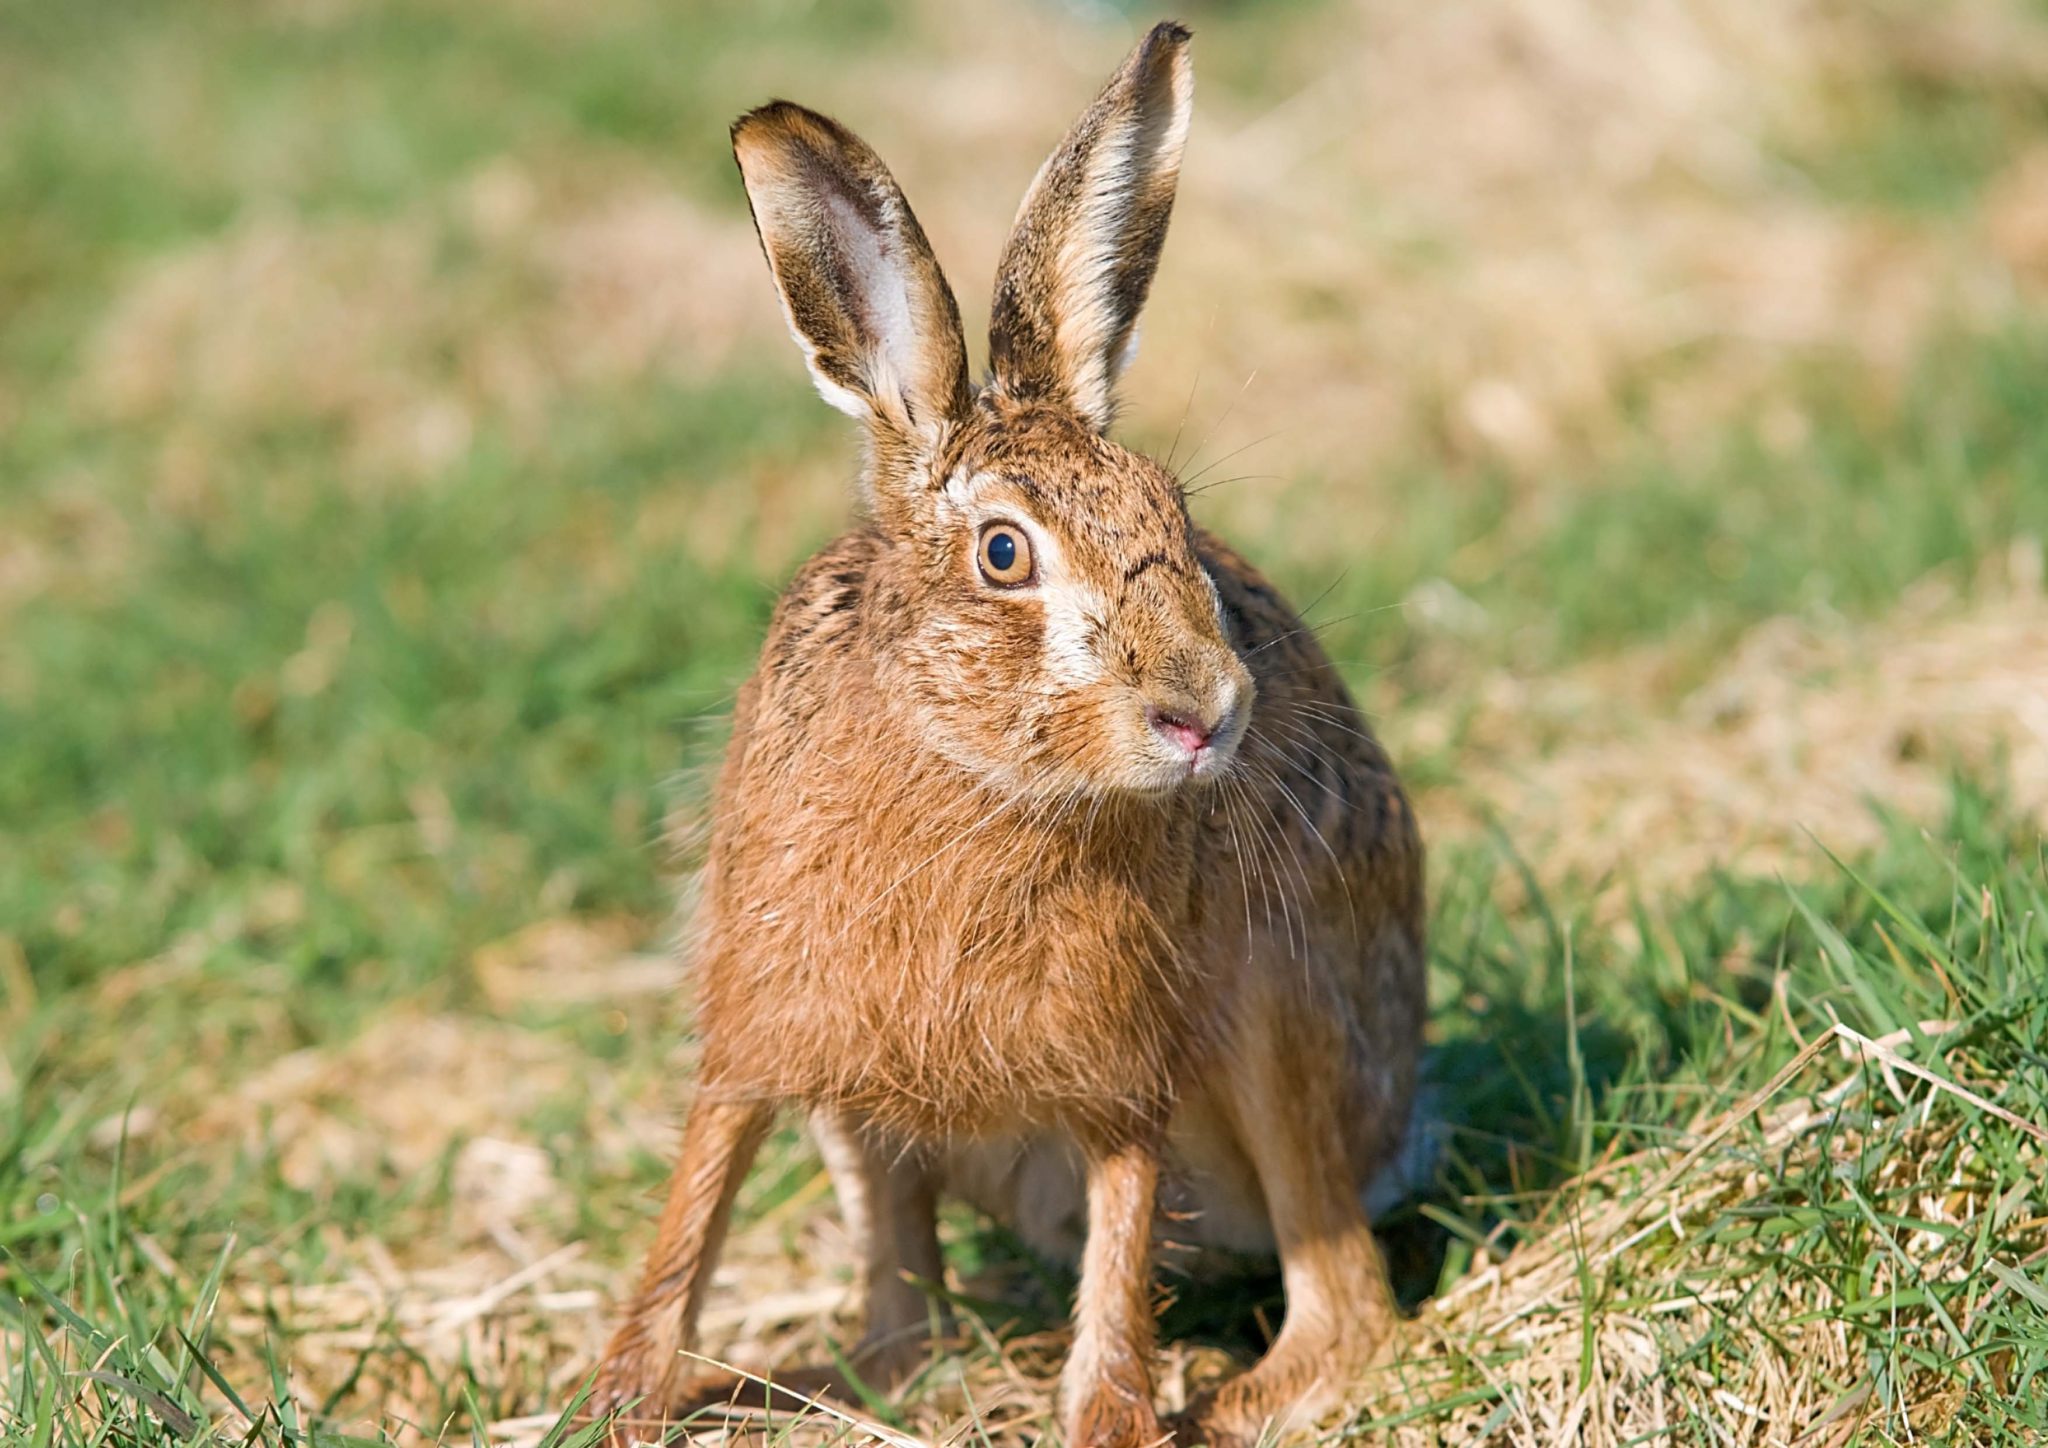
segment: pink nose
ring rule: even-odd
[[[1147,708],[1147,718],[1153,729],[1163,738],[1193,758],[1209,745],[1214,726],[1208,726],[1187,715],[1155,708]]]

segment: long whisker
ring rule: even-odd
[[[1352,735],[1362,741],[1377,746],[1377,741],[1370,735],[1355,727],[1333,710],[1310,701],[1292,701],[1292,707],[1298,712],[1322,723]]]
[[[1227,405],[1215,424],[1211,425],[1189,456],[1187,463],[1191,464],[1199,457],[1219,429],[1227,423],[1237,404],[1246,394],[1259,373],[1254,368],[1248,375],[1238,391]],[[1182,480],[1184,484],[1193,481],[1194,478]],[[1228,454],[1223,461],[1236,454]],[[1213,463],[1208,467],[1214,467]]]
[[[1258,807],[1247,790],[1242,792],[1249,810],[1247,822],[1255,832],[1253,839],[1259,844],[1262,858],[1270,867],[1272,891],[1278,897],[1281,913],[1281,927],[1290,957],[1295,956],[1295,902],[1290,899],[1278,842],[1275,838],[1268,811]],[[1307,928],[1305,914],[1300,922],[1302,954],[1306,954]],[[1268,897],[1268,923],[1271,924],[1271,901]],[[1266,872],[1261,869],[1262,892]]]
[[[1305,635],[1314,636],[1328,629],[1349,621],[1360,615],[1352,613],[1312,625],[1305,623],[1285,633],[1279,634],[1245,653],[1242,657],[1249,659],[1286,640]]]
[[[1250,865],[1249,879],[1258,882],[1267,928],[1270,932],[1272,921],[1272,898],[1261,860],[1254,858],[1251,848],[1242,848],[1240,855],[1241,863]],[[1248,798],[1241,778],[1227,776],[1226,781],[1232,827],[1235,838],[1239,809],[1245,806]],[[1254,846],[1258,843],[1248,828],[1240,838],[1243,845]],[[1247,887],[1247,927],[1249,931],[1249,891]]]
[[[1308,835],[1321,848],[1328,859],[1345,894],[1353,935],[1358,933],[1358,920],[1355,901],[1352,896],[1348,874],[1334,849],[1310,818],[1303,804],[1277,772],[1269,766],[1261,764],[1261,768],[1301,820]],[[1307,776],[1334,799],[1342,803],[1342,799],[1316,776]]]
[[[1249,880],[1247,876],[1243,849],[1233,810],[1226,796],[1223,811],[1223,817],[1231,835],[1233,856],[1237,864],[1244,907],[1245,940],[1247,953],[1252,949],[1252,937]],[[1225,784],[1235,784],[1234,773],[1240,766],[1240,761],[1232,760],[1232,771],[1225,774],[1224,779]]]
[[[1282,481],[1282,475],[1274,474],[1240,474],[1214,480],[1197,486],[1183,487],[1182,491],[1183,497],[1190,498],[1204,494],[1208,491],[1240,482],[1251,481]]]
[[[1188,418],[1191,413],[1193,400],[1198,391],[1203,373],[1203,364],[1198,361],[1194,376],[1164,464],[1166,471],[1170,474],[1174,472],[1175,459]],[[1210,320],[1210,330],[1212,334],[1217,312],[1212,309]]]
[[[1196,481],[1205,474],[1247,451],[1281,435],[1277,430],[1256,438],[1217,458],[1186,478],[1181,480],[1184,489]]]
[[[1342,770],[1350,763],[1331,743],[1318,736],[1305,724],[1296,719],[1282,716],[1276,711],[1265,716],[1261,730],[1255,736],[1258,743],[1270,749],[1279,758],[1290,759],[1288,750],[1294,748],[1305,750],[1309,755],[1336,770]],[[1266,729],[1278,731],[1285,740],[1285,748],[1281,740],[1268,733]],[[1318,785],[1322,780],[1310,774]],[[1342,799],[1332,791],[1332,798]]]
[[[1284,844],[1294,868],[1295,880],[1300,890],[1296,903],[1302,938],[1302,956],[1306,959],[1308,948],[1308,905],[1312,903],[1314,888],[1308,877],[1305,863],[1290,834],[1277,817],[1265,816],[1261,821],[1263,826],[1269,829],[1275,841],[1276,870],[1279,844]],[[1271,783],[1279,784],[1279,780],[1270,769],[1259,766]]]

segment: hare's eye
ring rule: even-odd
[[[991,524],[981,532],[978,549],[978,562],[981,573],[988,582],[1005,587],[1017,587],[1032,581],[1034,569],[1029,542],[1021,529],[1009,524]]]

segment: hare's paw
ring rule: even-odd
[[[606,1370],[583,1409],[583,1421],[606,1425],[606,1448],[625,1448],[634,1444],[662,1444],[682,1439],[696,1418],[730,1398],[740,1379],[715,1381],[707,1377],[676,1379],[649,1388],[648,1380],[629,1373]]]
[[[1162,1448],[1175,1440],[1158,1418],[1149,1402],[1108,1388],[1090,1395],[1081,1405],[1068,1438],[1069,1448]]]

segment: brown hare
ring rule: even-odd
[[[934,1198],[959,1191],[1052,1247],[1078,1221],[1079,1291],[1060,1414],[1074,1448],[1247,1443],[1328,1411],[1388,1338],[1397,1314],[1360,1198],[1399,1144],[1412,1096],[1424,1014],[1423,859],[1415,821],[1387,760],[1310,630],[1248,562],[1191,522],[1175,477],[1105,437],[1174,201],[1193,88],[1186,29],[1166,22],[1148,33],[1035,177],[996,274],[987,381],[972,382],[954,296],[891,173],[863,142],[829,118],[781,101],[747,114],[732,129],[736,156],[787,320],[823,395],[867,428],[862,521],[805,565],[779,602],[757,670],[741,691],[720,776],[694,954],[703,1048],[696,1097],[640,1291],[608,1347],[593,1404],[653,1422],[705,1400],[707,1382],[689,1354],[736,1191],[779,1106],[800,1108],[816,1125],[865,1263],[866,1332],[854,1361],[871,1383],[920,1361],[937,1279]],[[1263,1360],[1162,1428],[1152,1401],[1152,1234],[1160,1193],[1192,1214],[1175,1235],[1280,1256],[1285,1327]]]

